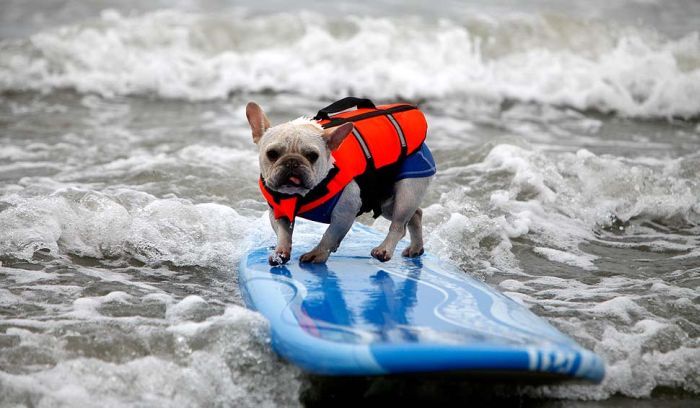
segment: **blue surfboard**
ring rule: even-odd
[[[325,265],[298,263],[298,257],[313,245],[295,242],[293,258],[287,265],[275,267],[268,266],[269,246],[250,251],[240,262],[239,283],[246,304],[266,317],[270,323],[272,346],[281,356],[313,374],[328,375],[378,375],[434,372],[487,373],[492,376],[555,379],[580,379],[599,383],[604,375],[604,364],[598,356],[582,347],[521,305],[448,263],[428,254],[418,258],[402,258],[400,254],[402,243],[391,261],[382,264],[369,256],[369,250],[383,240],[383,234],[357,223]],[[323,228],[307,227],[319,229],[315,239],[320,239]]]

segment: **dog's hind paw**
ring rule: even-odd
[[[413,258],[414,257],[418,257],[424,254],[424,247],[416,248],[409,246],[402,251],[402,256],[405,257],[409,257]]]

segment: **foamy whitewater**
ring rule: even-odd
[[[224,1],[112,5],[51,1],[44,10],[16,0],[1,5],[0,54],[0,406],[269,406],[320,405],[336,400],[438,401],[451,405],[479,399],[519,406],[592,406],[694,404],[700,397],[700,101],[700,7],[686,2],[592,2],[594,9],[549,1],[514,4],[506,0],[492,4],[445,4],[437,10],[420,3],[320,6],[310,3],[298,9],[269,2],[234,9]],[[248,249],[273,242],[273,235],[257,185],[257,158],[243,110],[247,100],[260,102],[275,123],[311,114],[335,98],[349,94],[365,96],[382,103],[403,100],[421,104],[429,120],[428,142],[440,169],[423,206],[427,250],[449,260],[520,302],[605,359],[609,371],[601,385],[497,386],[441,379],[380,381],[359,392],[349,383],[320,383],[277,357],[270,348],[265,319],[243,307],[236,281],[239,261]],[[294,240],[317,240],[324,227],[300,222]],[[389,222],[363,215],[359,221],[386,230]]]

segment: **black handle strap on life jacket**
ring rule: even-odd
[[[370,99],[353,97],[346,97],[333,103],[318,111],[317,115],[312,119],[317,120],[326,120],[330,119],[329,114],[340,112],[354,107],[363,108],[376,109],[376,107]]]

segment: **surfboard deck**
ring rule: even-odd
[[[520,374],[529,378],[575,379],[600,382],[604,375],[604,364],[598,356],[582,347],[521,305],[452,265],[428,254],[415,258],[402,258],[399,251],[407,244],[402,242],[392,260],[382,264],[369,256],[369,251],[384,239],[384,234],[357,223],[325,265],[298,263],[299,256],[311,248],[312,244],[304,245],[304,241],[315,242],[312,238],[295,243],[292,261],[283,266],[270,267],[267,260],[271,247],[253,249],[242,259],[239,272],[239,285],[247,306],[258,311],[269,320],[272,346],[281,356],[314,375],[374,375],[453,372],[509,377]],[[323,227],[305,226],[319,231],[315,238],[320,239]]]

